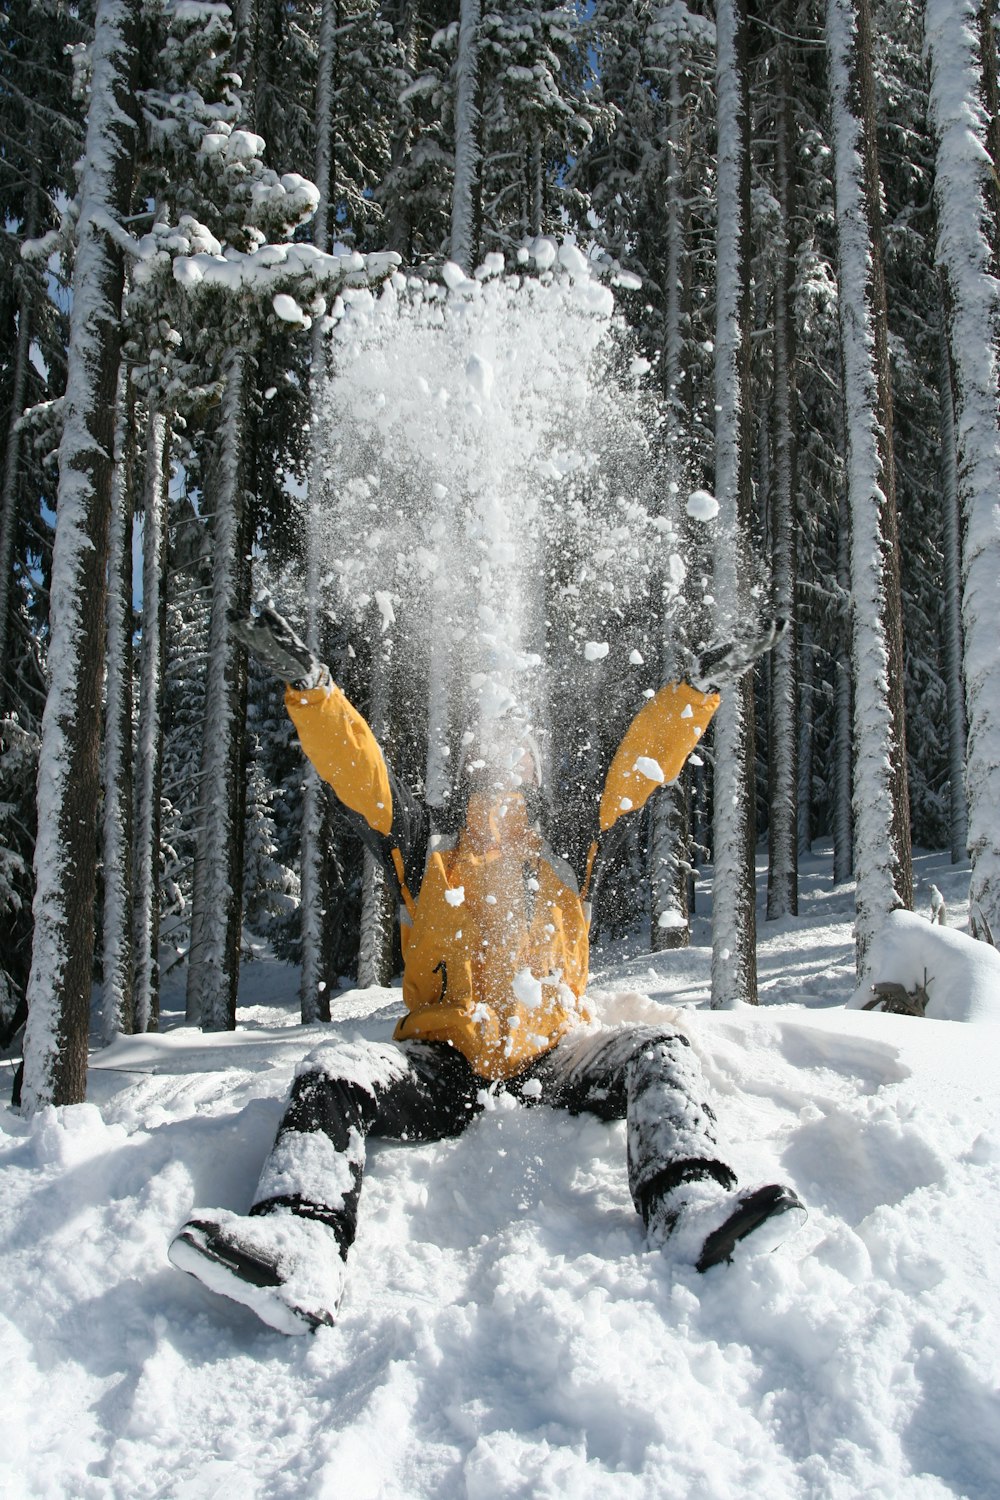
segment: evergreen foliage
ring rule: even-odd
[[[550,768],[548,821],[555,846],[579,861],[604,766],[641,693],[687,668],[724,613],[791,611],[796,629],[756,686],[757,751],[739,794],[770,838],[770,916],[795,912],[796,846],[832,839],[839,881],[870,858],[851,833],[851,794],[862,807],[874,739],[870,661],[858,657],[858,478],[850,456],[861,425],[840,339],[849,269],[838,246],[835,147],[839,118],[828,63],[828,6],[815,0],[749,3],[735,86],[748,90],[749,215],[741,237],[747,295],[733,289],[729,124],[720,138],[719,9],[696,0],[496,0],[289,0],[155,0],[138,8],[138,42],[124,87],[136,120],[133,179],[112,213],[86,220],[77,191],[85,130],[106,77],[93,69],[93,12],[53,0],[9,0],[0,19],[0,392],[0,912],[10,938],[0,954],[0,1017],[9,1019],[28,982],[35,829],[51,812],[35,781],[53,626],[49,606],[57,491],[72,459],[59,451],[73,348],[68,290],[88,235],[121,261],[125,289],[101,389],[120,385],[125,436],[116,481],[161,590],[137,619],[134,669],[108,658],[109,704],[133,695],[136,785],[159,802],[149,861],[156,911],[131,914],[148,929],[170,999],[209,937],[192,932],[230,902],[225,982],[214,996],[197,980],[207,1025],[230,1022],[240,953],[264,942],[296,962],[302,954],[300,852],[304,767],[277,688],[227,641],[223,616],[264,587],[329,649],[336,676],[363,710],[378,700],[379,625],[349,613],[339,578],[310,574],[307,492],[328,484],[322,458],[343,436],[317,398],[343,297],[399,259],[410,297],[432,296],[458,246],[467,272],[550,274],[523,249],[567,234],[616,281],[622,364],[642,369],[631,396],[650,438],[634,474],[581,476],[551,532],[537,585],[548,687],[540,724]],[[894,473],[901,573],[902,667],[890,670],[893,797],[908,783],[910,832],[918,844],[962,844],[963,679],[958,508],[964,507],[965,661],[973,739],[974,888],[985,911],[998,889],[990,743],[995,666],[978,499],[996,440],[996,365],[963,365],[961,256],[983,255],[977,294],[984,349],[997,329],[996,252],[996,50],[978,12],[956,0],[872,0],[873,254],[885,272],[886,393],[874,429],[889,436],[880,474]],[[595,931],[612,935],[652,919],[653,942],[686,940],[686,888],[691,859],[725,861],[730,832],[708,833],[714,784],[729,786],[735,742],[721,720],[695,809],[685,786],[630,825],[607,872]],[[423,617],[442,597],[398,586],[385,729],[396,771],[420,793],[457,749],[459,652],[427,650]],[[324,811],[323,973],[353,976],[372,890],[354,834]],[[622,545],[606,499],[623,477],[660,531],[658,559],[603,596],[580,586],[595,560]],[[736,508],[741,540],[731,564],[684,515],[684,495],[702,487]],[[961,67],[976,165],[962,187],[943,102]],[[581,661],[583,644],[617,637],[641,642],[642,673]],[[387,550],[413,476],[400,474],[398,496],[370,489]],[[228,819],[208,887],[197,887],[198,843],[216,818]],[[901,878],[874,907],[908,899],[899,817],[891,832]],[[744,922],[738,992],[753,998],[752,931]],[[941,230],[975,217],[979,239],[964,251]],[[137,570],[130,584],[138,613],[148,593]],[[161,519],[146,507],[155,484],[166,498]],[[879,910],[859,913],[862,948]],[[429,734],[429,696],[446,721]],[[729,349],[725,308],[740,307]],[[93,931],[100,899],[76,923]]]

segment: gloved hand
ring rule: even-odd
[[[790,622],[787,618],[778,617],[767,621],[760,634],[741,640],[714,644],[703,652],[691,676],[691,684],[700,691],[708,692],[736,681],[761,657],[771,650],[787,631]]]
[[[316,658],[286,619],[268,604],[261,604],[256,615],[244,618],[233,611],[229,614],[230,631],[265,665],[296,688],[304,689],[314,688],[330,681],[327,667]]]

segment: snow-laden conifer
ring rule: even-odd
[[[892,909],[912,903],[912,885],[902,691],[901,617],[884,279],[881,254],[880,188],[877,169],[870,22],[867,0],[827,0],[827,33],[835,160],[840,324],[843,356],[850,520],[854,696],[854,845],[857,886],[857,957],[861,966],[869,942]]]
[[[123,275],[120,220],[129,210],[136,125],[130,83],[136,10],[134,0],[99,0],[96,12],[86,146],[80,177],[67,381],[63,410],[58,509],[50,605],[50,686],[44,714],[38,783],[39,827],[35,856],[34,946],[28,989],[29,1018],[25,1041],[24,1103],[31,1110],[48,1103],[79,1102],[85,1094],[92,961],[94,944],[95,843],[106,566]]]
[[[478,256],[478,221],[480,210],[480,165],[482,152],[480,138],[478,93],[481,5],[479,0],[460,0],[460,9],[456,69],[455,122],[455,160],[453,181],[450,259],[467,273],[471,272]]]
[[[716,395],[715,410],[716,494],[720,509],[716,533],[713,586],[720,634],[744,628],[750,615],[747,526],[749,498],[749,177],[745,12],[742,0],[723,0],[717,8],[718,202],[715,364]],[[714,723],[714,852],[712,1006],[718,1009],[757,1001],[754,873],[753,706],[749,682],[745,680],[726,690]]]
[[[930,114],[937,141],[935,192],[938,215],[937,255],[946,290],[946,320],[953,385],[958,490],[964,522],[963,577],[964,664],[968,718],[968,840],[973,862],[970,902],[974,916],[980,910],[995,933],[1000,929],[1000,657],[996,622],[1000,614],[1000,545],[996,526],[997,498],[1000,491],[1000,434],[998,430],[998,271],[994,247],[997,230],[987,207],[987,184],[997,173],[986,146],[987,116],[983,107],[982,68],[995,66],[992,36],[980,28],[992,26],[991,13],[964,0],[928,0],[924,30],[931,71]]]
[[[127,463],[126,448],[133,446],[125,430],[134,423],[134,408],[129,408],[125,370],[120,368],[108,550],[105,717],[102,764],[102,841],[103,910],[101,977],[101,1035],[109,1043],[119,1031],[129,1033],[134,1029],[132,923],[131,919],[133,792],[132,763],[133,717],[132,650],[133,611],[132,600],[132,518],[131,464]]]

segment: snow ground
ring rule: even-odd
[[[744,1181],[784,1178],[810,1205],[807,1226],[780,1250],[701,1275],[646,1247],[625,1188],[623,1127],[497,1101],[460,1140],[416,1148],[374,1144],[345,1300],[337,1328],[288,1340],[168,1266],[165,1244],[194,1204],[246,1208],[295,1062],[324,1029],[295,1026],[295,974],[265,962],[246,969],[240,1032],[210,1037],[182,1029],[122,1041],[93,1058],[90,1103],[26,1119],[0,1110],[0,1223],[4,1292],[0,1329],[0,1492],[6,1500],[170,1497],[180,1499],[513,1500],[517,1497],[617,1500],[855,1499],[990,1500],[1000,1492],[1000,1125],[997,1102],[1000,1026],[845,1010],[853,990],[852,889],[832,887],[822,856],[804,869],[801,917],[761,926],[761,1008],[707,1012],[710,948],[665,955],[601,955],[597,1001],[608,1019],[645,1018],[677,1005],[709,1075],[729,1156]],[[385,990],[341,995],[336,1026],[349,1036],[386,1037],[399,997]],[[923,855],[917,872],[943,889],[952,923],[961,921],[969,871]]]

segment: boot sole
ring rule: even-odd
[[[294,1306],[276,1293],[282,1284],[274,1267],[249,1255],[230,1244],[223,1244],[214,1234],[215,1226],[199,1221],[193,1221],[181,1230],[168,1247],[168,1258],[176,1268],[190,1275],[211,1291],[249,1308],[268,1326],[287,1335],[303,1335],[334,1324],[332,1315],[321,1316]]]
[[[744,1200],[726,1222],[707,1237],[696,1265],[698,1271],[703,1272],[720,1263],[730,1261],[737,1244],[751,1235],[755,1235],[754,1248],[772,1250],[803,1225],[808,1213],[796,1194],[784,1186],[768,1185],[753,1192]],[[765,1226],[772,1232],[767,1236]]]

